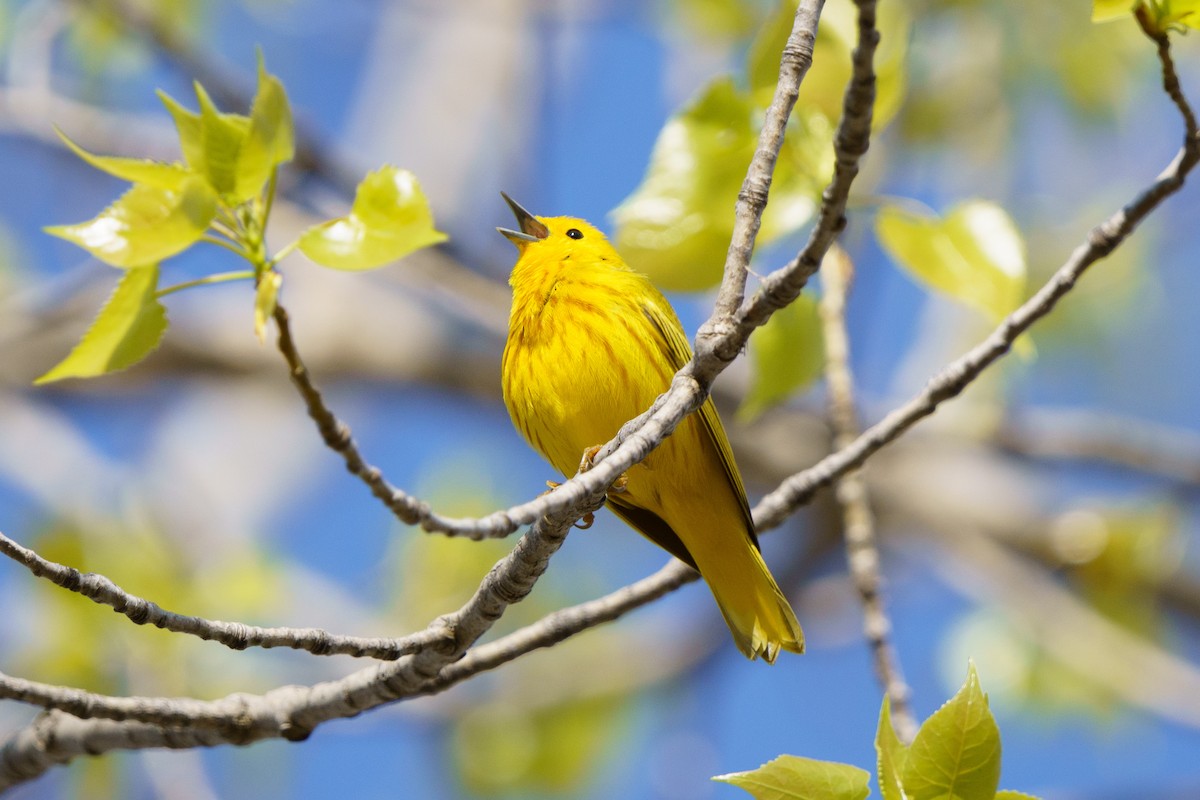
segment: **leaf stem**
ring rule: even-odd
[[[161,289],[156,292],[156,298],[160,298],[173,293],[198,286],[241,280],[253,280],[257,274],[252,270],[241,270],[214,274]]]
[[[272,268],[299,246],[300,242],[299,237],[282,248],[273,256],[269,260],[267,265]]]
[[[217,236],[206,235],[200,240],[202,241],[222,247],[232,252],[242,258],[252,262],[253,260],[248,252],[236,242],[225,239]]]

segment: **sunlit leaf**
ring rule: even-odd
[[[1154,0],[1147,5],[1155,16],[1159,30],[1191,28],[1200,28],[1200,0]]]
[[[733,211],[739,188],[756,145],[751,125],[752,107],[747,97],[737,91],[731,78],[720,78],[711,84],[678,115],[669,120],[658,136],[645,177],[640,186],[613,211],[616,246],[636,269],[649,275],[659,287],[670,290],[699,290],[719,282],[733,227]]]
[[[275,312],[279,290],[282,284],[282,274],[273,270],[267,272],[261,277],[256,292],[254,310],[254,325],[256,335],[260,342],[265,342],[267,322]]]
[[[123,180],[178,192],[192,173],[180,163],[167,163],[144,159],[104,156],[99,156],[89,153],[70,139],[56,127],[55,131],[67,146],[78,156],[93,167]]]
[[[301,235],[299,247],[313,261],[324,266],[344,270],[365,270],[377,268],[417,250],[446,240],[446,235],[435,229],[431,210],[418,182],[413,173],[391,166],[386,166],[370,174],[359,184],[350,215],[310,227]]]
[[[1036,796],[1012,790],[1001,790],[996,793],[994,800],[1040,800]]]
[[[161,261],[186,249],[202,237],[216,213],[216,197],[205,182],[194,177],[185,180],[178,191],[137,183],[93,220],[73,225],[47,227],[46,232],[72,242],[85,249],[104,262],[117,267],[130,268]]]
[[[869,796],[869,773],[855,766],[788,755],[782,755],[754,770],[715,776],[713,780],[731,784],[746,791],[758,800],[863,800]]]
[[[192,112],[163,92],[159,91],[159,97],[172,115],[175,121],[184,158],[190,168],[205,179],[214,191],[237,202],[248,199],[237,195],[239,155],[250,128],[250,119],[241,115],[220,113],[205,89],[198,82],[194,85],[201,112]]]
[[[910,748],[902,773],[901,782],[908,800],[993,800],[998,784],[1001,762],[1001,747],[999,731],[988,706],[987,698],[981,689],[975,667],[971,663],[966,682],[956,695],[925,721]]]
[[[889,256],[919,282],[983,313],[991,320],[998,321],[1013,310],[1023,299],[1026,275],[1024,242],[1008,215],[998,205],[978,200],[964,203],[956,207],[944,218],[914,212],[896,205],[885,206],[876,218],[876,234]]]
[[[752,369],[751,385],[737,413],[739,420],[752,420],[767,409],[785,400],[821,376],[825,361],[822,329],[816,300],[806,292],[790,305],[777,311],[765,325],[751,336],[748,346]]]
[[[123,369],[141,360],[157,347],[168,325],[165,309],[155,296],[158,277],[157,264],[126,270],[117,287],[79,343],[64,360],[36,380],[37,385],[72,377],[92,377]]]
[[[1134,7],[1143,0],[1093,0],[1092,21],[1097,23],[1130,16]]]
[[[877,778],[883,800],[906,800],[899,778],[903,773],[908,754],[908,748],[900,741],[891,722],[890,707],[890,698],[885,696],[881,710],[875,743],[877,756]]]
[[[285,90],[278,78],[268,73],[260,54],[258,69],[258,88],[251,109],[249,130],[238,155],[235,196],[244,200],[256,196],[277,166],[293,159],[295,148],[292,115]]]
[[[645,177],[639,187],[612,212],[616,224],[615,243],[627,260],[664,289],[690,291],[713,287],[720,279],[733,228],[735,202],[757,143],[759,115],[746,93],[738,91],[730,77],[716,79],[664,126],[656,142]],[[796,114],[781,152],[770,201],[764,214],[760,244],[798,229],[811,218],[825,175],[833,168],[826,122],[803,113]]]

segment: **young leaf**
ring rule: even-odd
[[[242,115],[221,113],[202,85],[196,82],[195,90],[200,107],[200,128],[207,175],[212,186],[219,194],[232,196],[235,203],[249,198],[236,196],[239,160],[240,154],[250,129],[250,119]]]
[[[282,284],[282,274],[272,270],[267,272],[261,277],[256,292],[254,311],[254,325],[256,335],[260,342],[265,342],[267,321],[274,313],[280,288]]]
[[[46,227],[45,232],[75,243],[106,263],[121,268],[130,268],[157,262],[183,251],[203,236],[216,213],[216,197],[205,182],[195,177],[188,177],[177,191],[137,183],[93,220],[73,225]]]
[[[126,181],[144,184],[157,188],[175,191],[180,190],[191,173],[184,165],[177,163],[166,163],[145,159],[104,156],[99,156],[89,153],[66,136],[62,131],[55,127],[55,131],[67,146],[78,156],[93,167]]]
[[[1200,0],[1158,0],[1149,4],[1149,9],[1154,16],[1157,28],[1162,31],[1166,31],[1170,29],[1182,30],[1187,27],[1200,28]]]
[[[158,278],[158,265],[154,264],[129,269],[123,275],[117,287],[81,340],[66,358],[35,381],[37,385],[72,377],[92,377],[124,369],[143,359],[157,347],[168,325],[165,308],[155,297]]]
[[[314,262],[331,268],[343,270],[367,270],[377,268],[417,250],[446,240],[446,235],[435,229],[431,210],[415,176],[410,172],[388,165],[370,174],[359,184],[350,214],[309,228],[301,236],[298,247]]]
[[[997,322],[1015,308],[1023,297],[1026,275],[1023,240],[1008,215],[997,205],[984,201],[969,201],[956,207],[944,218],[918,214],[895,205],[883,207],[876,219],[876,234],[890,257],[918,281],[983,313]]]
[[[1001,746],[998,728],[988,706],[987,698],[981,689],[973,662],[969,667],[967,680],[959,692],[928,719],[922,726],[909,750],[901,775],[901,781],[907,800],[993,800],[999,779],[1001,760]]]
[[[720,280],[734,222],[732,213],[745,172],[755,150],[762,110],[755,107],[748,92],[739,91],[730,77],[717,78],[664,126],[655,144],[643,182],[612,213],[616,224],[615,243],[628,260],[664,289],[693,291],[711,287]],[[760,245],[799,229],[812,218],[820,192],[833,170],[828,121],[818,115],[803,112],[793,115],[777,164],[771,199],[763,217],[759,238]]]
[[[713,780],[727,783],[741,788],[759,800],[863,800],[869,796],[869,773],[855,766],[788,755],[782,755],[754,770],[715,776]]]
[[[1142,2],[1142,0],[1093,0],[1092,22],[1097,23],[1127,17],[1131,15],[1134,7]]]
[[[203,177],[214,191],[237,203],[249,198],[236,195],[239,155],[250,128],[250,119],[242,115],[220,113],[203,87],[197,81],[195,88],[201,111],[191,112],[161,90],[158,95],[175,120],[185,161],[192,170]]]
[[[238,156],[235,196],[246,200],[256,196],[277,166],[293,159],[295,149],[292,115],[285,90],[279,79],[267,72],[260,53],[258,68],[258,87],[251,110],[249,130]]]
[[[747,96],[737,90],[731,77],[717,78],[663,127],[654,146],[647,171],[640,186],[611,213],[616,223],[615,244],[628,261],[651,277],[661,289],[694,291],[711,287],[719,282],[733,227],[732,209],[755,147],[755,133],[752,127],[753,108]]]
[[[1040,800],[1036,796],[1012,790],[1001,790],[996,793],[994,800]]]
[[[908,748],[899,739],[892,724],[890,714],[890,698],[885,695],[880,715],[876,739],[878,781],[883,800],[907,800],[900,782],[908,755]]]
[[[751,386],[737,412],[738,419],[752,420],[768,408],[782,401],[820,377],[824,366],[824,351],[822,330],[816,301],[810,293],[799,296],[794,303],[776,312],[766,324],[750,338],[748,348],[752,369]]]

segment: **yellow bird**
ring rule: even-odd
[[[520,251],[509,281],[514,294],[502,367],[503,396],[513,422],[529,443],[567,477],[576,473],[584,452],[611,439],[623,423],[641,413],[668,387],[674,374],[692,358],[689,343],[673,309],[648,278],[629,268],[600,231],[583,220],[567,217],[537,218],[504,194],[520,230],[498,228]],[[773,662],[781,650],[803,653],[803,634],[793,612],[762,559],[742,482],[716,409],[709,398],[695,414],[689,415],[663,444],[627,472],[623,490],[609,492],[607,506],[640,533],[699,571],[709,586],[741,652]]]

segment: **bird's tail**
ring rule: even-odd
[[[746,547],[724,552],[713,564],[698,563],[699,570],[708,584],[740,650],[751,660],[761,656],[766,662],[773,663],[781,650],[804,653],[803,633],[790,605],[769,571],[758,549],[748,541]]]

